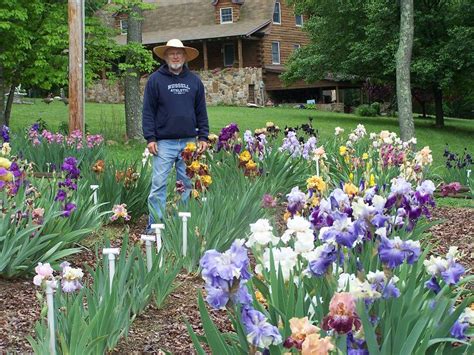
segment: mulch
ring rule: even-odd
[[[136,318],[130,329],[128,336],[120,341],[112,353],[160,353],[164,351],[179,354],[195,354],[184,320],[188,320],[194,330],[199,334],[203,333],[202,326],[197,305],[197,293],[203,290],[203,280],[197,275],[183,274],[177,276],[175,289],[167,299],[164,307],[158,310],[154,304],[150,304],[144,313]],[[34,325],[40,314],[40,305],[35,295],[36,290],[30,279],[5,280],[0,278],[0,352],[32,352],[31,347],[26,339],[27,335],[34,336]],[[451,245],[457,245],[464,255],[461,262],[468,268],[472,268],[474,259],[474,209],[466,208],[450,208],[441,207],[433,209],[433,218],[442,222],[430,229],[432,236],[430,240],[434,245],[433,254],[445,255]],[[73,258],[73,265],[81,265],[83,261],[91,267],[95,264],[95,254],[92,249],[88,249]],[[230,324],[223,312],[210,310],[211,316],[221,331],[232,331]],[[134,242],[139,240],[140,234],[143,229],[144,221],[140,221],[130,227],[130,239]]]

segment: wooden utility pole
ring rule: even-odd
[[[69,132],[76,130],[80,130],[84,133],[84,98],[85,94],[84,77],[84,0],[68,0],[68,14],[69,36]]]

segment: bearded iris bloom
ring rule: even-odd
[[[335,293],[330,302],[329,309],[329,314],[323,319],[322,328],[327,331],[332,330],[340,334],[346,334],[354,329],[357,330],[362,326],[359,318],[355,311],[355,302],[353,297],[350,293],[344,292],[340,293]]]
[[[218,309],[223,309],[228,304],[229,300],[239,303],[244,304],[251,302],[251,298],[248,294],[245,284],[251,276],[248,270],[249,264],[249,260],[247,254],[247,250],[243,245],[243,240],[235,240],[230,249],[223,253],[213,250],[207,250],[199,262],[202,269],[202,276],[206,283],[207,298],[206,299],[211,306]]]
[[[398,237],[396,237],[391,240],[385,237],[381,237],[381,242],[378,249],[379,255],[380,260],[390,268],[394,268],[402,264],[406,260],[409,264],[413,264],[418,258],[421,252],[420,246],[419,242],[411,241],[412,240],[403,241]]]
[[[277,328],[268,322],[266,317],[260,312],[254,309],[245,307],[242,311],[242,320],[247,336],[247,341],[254,346],[261,348],[267,348],[271,345],[276,345],[282,342],[282,338]]]

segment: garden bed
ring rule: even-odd
[[[204,283],[200,276],[184,273],[179,274],[175,282],[179,285],[168,298],[165,305],[162,309],[157,309],[154,305],[150,305],[143,314],[138,317],[132,325],[127,337],[121,340],[114,351],[118,353],[129,353],[133,351],[155,353],[162,349],[177,354],[193,353],[193,347],[183,319],[187,319],[191,324],[194,330],[202,335],[202,326],[196,299],[197,292],[204,289]],[[23,352],[28,352],[32,350],[25,337],[34,334],[33,327],[40,314],[39,303],[35,296],[36,292],[29,279],[7,280],[0,279],[0,351]],[[433,220],[438,220],[442,222],[431,228],[432,236],[429,241],[434,245],[434,254],[445,255],[450,246],[454,245],[458,246],[464,255],[460,262],[467,268],[472,269],[474,265],[474,209],[468,208],[451,208],[442,207],[433,209]],[[229,323],[223,313],[218,311],[212,311],[211,315],[221,331],[231,331]],[[79,265],[82,260],[91,266],[94,256],[91,251],[85,251],[75,257],[74,264]],[[131,225],[131,239],[138,240],[140,232],[145,228],[145,220],[141,219],[138,223]]]

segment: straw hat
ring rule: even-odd
[[[186,59],[187,61],[191,61],[198,57],[199,53],[200,52],[196,49],[191,47],[184,46],[182,42],[178,39],[172,39],[168,41],[166,45],[158,46],[153,48],[153,52],[159,57],[162,59],[166,59],[165,57],[165,53],[167,49],[172,48],[180,48],[185,50],[186,55]]]

